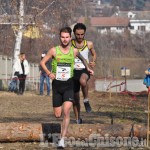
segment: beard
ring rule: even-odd
[[[83,41],[84,40],[84,36],[83,38],[78,38],[76,37],[77,42],[79,42],[79,43]]]
[[[61,42],[62,47],[66,47],[70,44],[70,40],[69,42],[63,41],[65,42]]]
[[[78,38],[77,40],[78,42],[82,42],[83,40],[83,38]]]

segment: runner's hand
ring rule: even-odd
[[[51,73],[49,75],[50,79],[54,80],[56,78],[55,74]]]
[[[88,68],[87,70],[89,71],[90,75],[94,75],[94,71]]]

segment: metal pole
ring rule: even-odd
[[[126,66],[125,69],[125,89],[123,90],[127,91],[127,87],[126,74]]]
[[[147,123],[147,147],[149,147],[149,131],[150,127],[149,129],[150,125],[150,92],[148,90],[148,110]]]
[[[8,74],[7,67],[8,69],[7,64],[7,56],[5,56],[5,78],[7,83]]]

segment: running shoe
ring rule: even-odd
[[[76,120],[77,124],[82,124],[82,119],[81,118],[78,120]]]
[[[63,137],[62,139],[60,139],[59,143],[58,141],[58,145],[57,149],[64,149],[65,145]]]
[[[87,102],[84,102],[85,109],[87,113],[90,113],[92,111],[89,101],[85,101]]]

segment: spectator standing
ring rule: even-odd
[[[44,80],[46,80],[47,92],[47,96],[51,95],[50,94],[50,79],[46,72],[44,70],[41,66],[40,64],[40,95],[43,95],[44,91]],[[47,61],[46,64],[47,67],[50,72],[51,70],[51,59]],[[47,52],[43,52],[41,56],[41,60],[45,57]]]
[[[25,88],[25,81],[27,76],[29,72],[29,65],[27,59],[26,61],[26,57],[25,53],[20,53],[19,58],[15,63],[14,66],[14,71],[17,76],[18,76],[19,80],[19,88],[18,95],[23,95]]]

